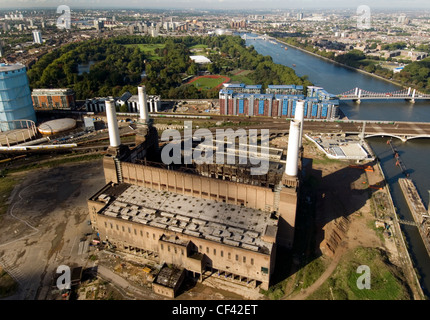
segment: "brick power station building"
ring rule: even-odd
[[[93,227],[99,233],[101,241],[106,241],[118,249],[162,263],[174,265],[185,274],[202,280],[205,275],[247,287],[268,289],[274,269],[277,247],[292,248],[296,218],[301,152],[301,133],[300,126],[303,119],[303,101],[298,105],[297,119],[291,120],[288,150],[270,148],[270,170],[264,175],[250,176],[250,162],[231,164],[164,164],[160,159],[162,149],[156,129],[151,125],[147,108],[140,108],[140,123],[136,128],[136,147],[130,148],[121,144],[113,101],[106,101],[106,108],[110,139],[110,146],[103,162],[106,185],[88,200],[89,212]],[[173,297],[178,283],[168,284],[156,279],[153,285],[154,290]],[[139,87],[139,106],[147,106],[144,87]]]

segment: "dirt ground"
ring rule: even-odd
[[[328,266],[319,278],[309,287],[287,297],[292,300],[304,300],[319,288],[331,275],[344,255],[358,247],[380,248],[387,252],[391,263],[403,269],[399,256],[399,252],[392,234],[384,231],[380,237],[373,227],[375,223],[375,206],[372,202],[372,194],[386,192],[378,189],[383,178],[378,166],[371,162],[374,171],[367,171],[349,166],[350,163],[338,161],[327,161],[321,153],[310,143],[305,143],[304,157],[313,159],[311,176],[317,177],[317,202],[316,206],[317,244],[321,243],[323,239],[330,236],[329,231],[337,230],[338,242],[335,251],[331,253]],[[334,226],[341,216],[347,225],[347,230],[344,234]],[[378,188],[368,188],[377,184]],[[413,289],[413,284],[409,282],[409,286]]]
[[[70,164],[50,169],[43,169],[18,174],[23,181],[11,193],[9,210],[2,218],[2,223],[0,227],[0,263],[19,284],[19,289],[17,293],[7,299],[25,300],[46,299],[51,287],[53,276],[60,265],[65,265],[71,268],[78,265],[85,266],[91,263],[88,259],[88,251],[83,249],[88,247],[88,242],[80,241],[85,234],[92,231],[88,223],[88,214],[87,199],[105,183],[101,166],[101,160],[96,161]]]
[[[145,299],[164,299],[150,292],[148,285],[148,274],[143,273],[142,266],[134,266],[127,262],[103,257],[87,244],[89,240],[81,241],[83,235],[92,231],[88,223],[88,214],[87,199],[104,185],[104,179],[101,160],[64,165],[56,168],[34,171],[21,175],[22,183],[15,188],[10,198],[11,205],[0,226],[0,263],[19,284],[19,292],[7,299],[51,299],[50,290],[52,283],[52,276],[60,265],[91,267],[102,264],[127,281],[125,287],[132,283]],[[306,143],[304,157],[313,161],[310,174],[317,178],[317,213],[316,217],[317,233],[316,237],[318,244],[323,240],[328,226],[341,217],[345,217],[348,222],[348,231],[336,249],[326,270],[314,284],[289,299],[305,299],[317,289],[331,274],[345,252],[358,246],[382,248],[388,252],[392,262],[397,263],[398,251],[392,238],[381,239],[371,227],[375,218],[372,213],[371,194],[380,190],[367,188],[381,180],[382,176],[375,165],[375,171],[371,172],[349,167],[347,163],[336,161],[326,161],[316,148]],[[178,299],[191,300],[220,299],[243,299],[240,295],[200,284],[196,284],[180,294]],[[127,297],[120,285],[113,289],[100,282],[91,283],[79,296],[80,299],[111,298]],[[92,255],[98,256],[98,260],[88,259]],[[280,138],[279,147],[284,143]]]
[[[85,269],[104,265],[122,278],[118,283],[107,283],[106,279],[87,279],[76,293],[76,299],[138,299],[148,300],[165,298],[155,294],[148,286],[149,278],[141,266],[111,255],[102,254],[89,244],[96,235],[92,233],[91,226],[87,223],[89,219],[87,199],[105,185],[101,159],[84,162],[62,165],[58,167],[16,174],[21,180],[10,196],[8,212],[3,216],[0,226],[0,263],[15,280],[18,284],[18,292],[3,299],[11,300],[58,299],[58,290],[52,290],[54,283],[53,278],[59,265],[65,265],[71,268],[81,266]],[[191,285],[177,297],[181,300],[243,299],[240,295],[223,290],[210,287],[198,283]],[[137,297],[131,297],[124,288],[133,285]],[[146,264],[154,270],[155,263]],[[122,279],[127,279],[126,283]]]

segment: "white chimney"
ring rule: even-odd
[[[302,146],[303,131],[304,123],[304,105],[305,101],[303,100],[299,100],[296,102],[295,119],[295,120],[300,121],[301,125],[300,124],[300,129],[299,148],[303,147]]]
[[[297,176],[298,172],[298,168],[299,146],[300,131],[301,123],[295,119],[290,121],[290,125],[288,145],[285,173],[290,176]]]
[[[115,107],[114,100],[110,99],[105,101],[106,107],[106,112],[108,125],[110,144],[111,147],[117,147],[121,144],[118,125],[118,121],[117,120]]]
[[[140,114],[140,118],[144,123],[148,122],[148,118],[147,101],[145,86],[139,86],[138,88],[139,106]]]

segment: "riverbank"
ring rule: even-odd
[[[307,167],[307,177],[303,184],[303,189],[310,186],[315,194],[315,216],[313,233],[316,241],[314,245],[309,247],[315,249],[314,255],[307,256],[305,265],[297,264],[297,270],[291,270],[291,276],[277,287],[283,291],[282,299],[291,300],[410,300],[423,300],[418,283],[414,282],[413,269],[403,263],[405,247],[398,247],[396,243],[401,243],[397,238],[401,233],[394,233],[377,226],[381,212],[372,195],[377,194],[387,197],[384,190],[370,188],[384,179],[375,161],[365,163],[375,169],[368,171],[358,168],[348,161],[330,160],[310,141],[303,140],[304,158],[312,160],[311,168]],[[356,285],[358,275],[355,271],[358,265],[367,265],[371,270],[371,290],[360,290]]]
[[[332,63],[343,67],[352,70],[357,71],[362,73],[379,79],[385,81],[402,88],[407,88],[399,82],[382,77],[373,73],[370,73],[364,70],[352,67],[345,64],[343,64],[328,58],[309,51],[299,47],[292,45],[281,40],[276,38],[272,38],[274,39],[283,45],[291,47],[306,53],[314,56],[321,59]]]
[[[418,276],[414,268],[412,260],[409,252],[407,248],[406,241],[402,232],[396,211],[391,193],[388,185],[386,182],[385,174],[378,160],[373,168],[377,169],[383,178],[384,186],[382,190],[387,196],[389,203],[389,210],[391,211],[390,220],[390,224],[394,229],[393,235],[397,249],[400,260],[399,262],[402,264],[402,269],[414,294],[414,300],[425,300],[425,295],[420,284]]]
[[[423,241],[425,247],[429,256],[430,256],[430,244],[428,235],[426,233],[430,225],[428,221],[426,220],[425,215],[427,215],[427,211],[417,190],[414,183],[411,179],[405,178],[400,178],[398,181],[410,211],[416,224],[417,224],[418,230]]]

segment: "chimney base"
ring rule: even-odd
[[[130,152],[130,149],[126,146],[121,144],[120,146],[116,147],[109,146],[106,152],[106,155],[119,159],[121,159],[128,156]]]

